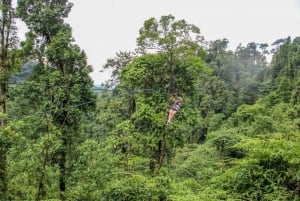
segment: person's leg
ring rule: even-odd
[[[175,115],[177,111],[172,109],[170,109],[168,117],[168,119],[167,123],[171,123],[171,122]]]

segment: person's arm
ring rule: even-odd
[[[173,96],[174,103],[176,104],[180,102],[182,101],[178,98],[174,98]]]
[[[173,104],[176,103],[176,99],[173,95],[171,98]]]

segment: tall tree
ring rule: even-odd
[[[204,56],[203,48],[199,45],[203,42],[204,38],[200,34],[200,29],[196,26],[188,23],[184,20],[177,20],[177,22],[172,14],[167,16],[163,16],[158,20],[154,18],[150,18],[144,22],[144,26],[140,29],[139,34],[140,34],[137,40],[138,50],[143,53],[152,52],[162,52],[166,54],[166,62],[169,73],[169,79],[170,81],[168,91],[170,93],[176,93],[174,86],[174,81],[175,77],[174,72],[174,63],[176,58],[180,57],[179,53],[184,49],[189,49],[189,51],[193,50],[195,55],[200,56]]]
[[[88,74],[93,70],[87,63],[87,58],[85,52],[81,50],[74,42],[69,25],[64,22],[64,18],[66,18],[71,10],[72,4],[66,0],[44,0],[40,1],[22,0],[18,0],[18,14],[28,27],[30,32],[27,39],[32,46],[32,57],[36,59],[37,64],[29,80],[31,84],[29,88],[25,89],[25,94],[29,94],[28,98],[37,105],[36,109],[45,112],[50,116],[52,124],[60,130],[59,134],[54,133],[60,141],[60,146],[53,155],[52,161],[47,161],[46,165],[53,165],[53,162],[58,165],[60,174],[59,179],[60,199],[65,201],[68,187],[68,178],[72,170],[72,161],[75,157],[72,153],[73,147],[80,143],[83,139],[80,133],[80,123],[83,111],[88,111],[94,107],[95,97],[91,90],[93,84],[91,79]],[[37,200],[43,199],[46,193],[40,194],[46,189],[39,189],[37,193]],[[39,180],[40,186],[45,186],[45,180]],[[49,132],[46,126],[45,132]],[[44,94],[43,98],[39,95]],[[45,160],[49,157],[45,156]]]
[[[258,76],[265,71],[267,66],[266,57],[267,52],[266,51],[266,44],[260,44],[253,42],[248,43],[246,47],[239,45],[236,50],[235,54],[239,64],[239,72],[240,76],[238,88],[240,102],[249,104],[253,104],[259,96],[259,88],[263,80]]]
[[[17,29],[15,25],[15,21],[16,17],[14,8],[12,6],[12,0],[1,0],[0,3],[0,107],[1,105],[0,112],[0,126],[1,130],[6,126],[7,122],[3,116],[7,114],[7,110],[8,90],[8,82],[13,72],[19,68],[20,62],[18,58],[18,44]],[[1,136],[5,134],[0,133],[0,195],[1,198],[1,194],[5,194],[6,188],[6,152],[7,150],[6,143],[3,136]]]
[[[233,52],[227,49],[229,41],[226,39],[220,39],[215,41],[211,41],[209,44],[208,52],[208,56],[206,57],[206,61],[209,65],[214,71],[213,74],[218,77],[224,80],[230,85],[233,87],[239,80],[240,73],[239,71],[239,67],[235,56]]]
[[[155,100],[158,101],[163,97],[167,108],[170,104],[169,99],[171,95],[189,93],[194,90],[200,71],[204,69],[204,64],[203,59],[206,54],[201,45],[203,41],[203,38],[200,34],[200,29],[194,25],[188,23],[184,20],[175,20],[175,16],[169,15],[167,16],[163,16],[158,20],[154,18],[151,18],[145,21],[143,27],[139,30],[140,35],[137,39],[137,53],[144,55],[154,53],[158,54],[156,59],[149,57],[145,57],[138,59],[126,66],[121,75],[126,86],[132,86],[133,83],[138,83],[143,82],[137,86],[143,86],[147,88],[152,88],[159,84],[161,88],[166,89],[165,91],[162,91],[165,96]],[[158,141],[158,146],[156,151],[158,154],[158,169],[162,166],[166,148],[167,136],[164,130],[161,140]],[[143,71],[145,73],[143,77],[148,74],[150,77],[146,79],[137,80],[133,82],[128,74],[134,72],[138,74]],[[155,110],[161,110],[161,103],[157,103],[158,108]],[[134,116],[139,115],[136,110]],[[131,70],[137,68],[136,72]],[[159,75],[154,74],[159,71]],[[144,100],[144,104],[149,101]]]

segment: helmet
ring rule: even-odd
[[[179,96],[178,98],[177,96],[177,100],[182,101],[183,101],[183,98]]]

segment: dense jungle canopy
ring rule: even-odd
[[[112,58],[108,58],[104,68],[113,71],[111,79],[100,87],[95,86],[89,75],[93,68],[87,62],[87,55],[76,43],[72,35],[72,28],[64,20],[71,10],[73,4],[65,0],[19,0],[16,8],[12,7],[12,2],[8,0],[0,2],[0,106],[0,200],[22,201],[26,200],[47,201],[69,201],[73,200],[88,201],[235,201],[240,200],[275,201],[300,201],[300,36],[295,38],[284,36],[272,44],[251,42],[244,46],[240,45],[234,50],[228,50],[229,41],[225,38],[207,42],[198,27],[172,15],[146,19],[139,31],[135,50],[120,51]],[[173,99],[178,96],[183,97],[184,103],[169,126],[164,125]],[[16,19],[24,21],[28,28],[25,41],[19,41],[15,23]]]

